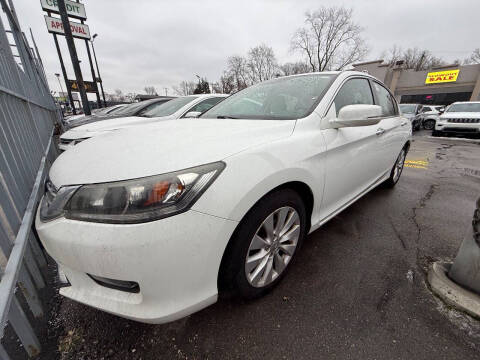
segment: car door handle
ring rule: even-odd
[[[382,128],[378,128],[376,131],[376,134],[377,136],[382,135],[385,131],[386,130]]]
[[[408,122],[406,121],[404,121],[399,125],[404,126],[408,124]]]

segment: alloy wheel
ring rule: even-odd
[[[403,169],[404,165],[405,157],[406,153],[404,149],[403,149],[398,157],[393,170],[393,180],[395,184],[399,179]]]
[[[245,272],[247,280],[251,286],[259,288],[267,286],[277,279],[280,274],[285,270],[293,256],[297,246],[300,235],[301,226],[299,214],[294,208],[287,206],[273,211],[262,223],[257,230],[251,241],[245,261]]]
[[[428,120],[424,122],[424,129],[428,130],[432,130],[435,126],[435,122],[432,120]]]

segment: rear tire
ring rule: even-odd
[[[429,119],[430,120],[425,120],[423,124],[424,129],[427,130],[433,130],[435,126],[435,120]]]
[[[390,176],[385,182],[385,185],[390,188],[393,188],[399,180],[402,173],[406,156],[407,152],[407,150],[405,146],[401,151],[397,158],[393,167],[391,171]]]
[[[219,279],[219,287],[221,291],[227,290],[246,299],[251,299],[259,297],[267,293],[281,281],[295,257],[306,235],[307,217],[305,206],[298,193],[290,189],[285,189],[270,193],[263,198],[247,213],[238,226],[228,245],[222,260]]]

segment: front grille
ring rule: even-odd
[[[480,123],[480,119],[472,118],[457,118],[453,119],[448,119],[448,123]]]
[[[466,133],[478,133],[478,129],[476,128],[461,128],[449,127],[445,127],[445,128],[441,130],[447,132]]]

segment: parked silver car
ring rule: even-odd
[[[422,125],[424,129],[429,130],[433,130],[437,121],[438,121],[439,115],[441,115],[445,110],[445,106],[443,105],[423,105],[421,111]]]

